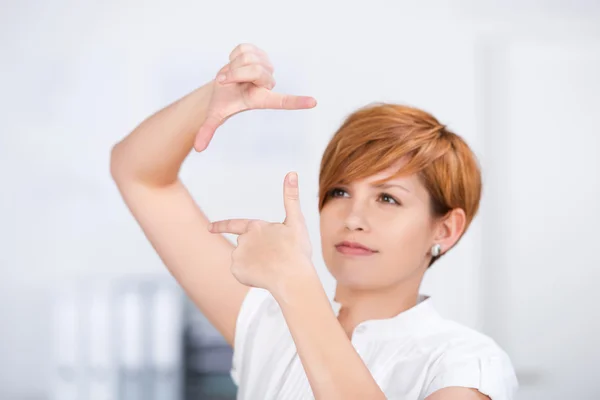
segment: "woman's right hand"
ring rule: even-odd
[[[316,106],[316,101],[313,97],[281,94],[270,91],[276,86],[273,74],[274,69],[265,52],[252,44],[239,44],[231,53],[229,57],[230,62],[219,71],[213,83],[213,90],[207,111],[207,115],[195,138],[194,147],[197,152],[205,150],[208,146],[216,130],[230,117],[243,111],[254,109],[281,109],[292,110],[312,108]],[[227,78],[223,81],[217,80],[222,74]]]

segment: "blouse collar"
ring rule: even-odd
[[[364,321],[355,327],[354,333],[365,334],[370,337],[389,337],[396,338],[401,336],[412,335],[426,329],[433,320],[440,317],[434,307],[430,296],[419,293],[417,304],[409,309],[404,311],[393,317],[384,319],[376,319]],[[339,315],[342,305],[331,296],[330,302],[336,317]]]

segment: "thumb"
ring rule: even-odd
[[[217,118],[213,116],[207,116],[207,117],[203,124],[196,135],[194,143],[194,149],[198,152],[204,151],[208,146],[212,139],[216,131],[221,124],[221,121]]]
[[[299,197],[298,176],[296,172],[291,172],[286,175],[284,186],[284,204],[286,215],[285,224],[289,226],[296,226],[304,224],[304,217],[300,208]]]

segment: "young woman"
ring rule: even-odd
[[[508,356],[489,337],[438,316],[428,297],[418,294],[425,271],[460,240],[477,211],[482,187],[475,157],[464,141],[423,110],[392,104],[374,104],[356,111],[340,127],[326,149],[321,163],[319,204],[322,255],[337,284],[333,300],[326,295],[312,263],[312,248],[299,204],[298,174],[288,173],[283,186],[286,219],[282,224],[256,220],[229,220],[210,223],[178,178],[178,170],[193,147],[204,152],[218,127],[234,114],[251,109],[308,109],[317,105],[314,98],[274,93],[273,67],[264,51],[250,44],[237,45],[216,78],[145,120],[111,150],[111,173],[126,203],[162,260],[198,307],[234,348],[232,376],[239,388],[238,399],[425,399],[430,400],[511,399],[518,385]],[[235,247],[221,233],[239,234]]]

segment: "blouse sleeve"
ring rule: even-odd
[[[518,384],[512,364],[507,354],[494,343],[487,343],[474,346],[473,344],[454,347],[446,350],[438,361],[432,368],[432,379],[426,388],[424,398],[443,388],[450,387],[463,387],[476,389],[493,400],[510,400],[514,399]]]
[[[235,384],[239,386],[239,382],[244,364],[245,354],[248,348],[252,348],[252,342],[254,338],[253,331],[253,322],[260,318],[262,306],[270,293],[264,289],[251,287],[246,295],[242,303],[236,322],[234,337],[234,343],[232,365],[230,374]]]

